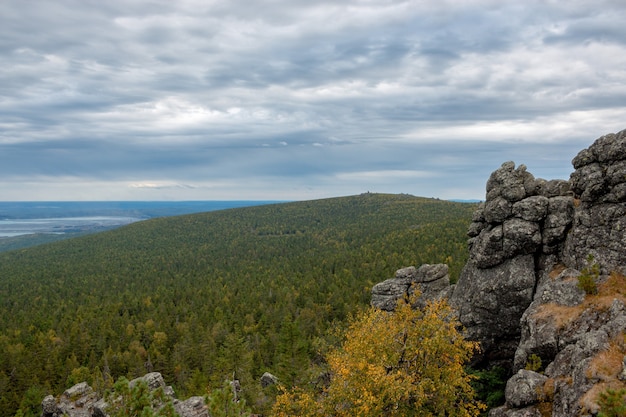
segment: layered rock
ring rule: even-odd
[[[545,270],[555,263],[573,218],[573,200],[568,182],[561,180],[548,181],[537,179],[522,165],[516,168],[514,162],[506,162],[489,177],[486,189],[486,200],[475,213],[468,231],[470,255],[450,300],[459,313],[459,318],[466,330],[468,338],[481,342],[483,355],[482,359],[490,361],[506,361],[512,358],[520,337],[520,318],[532,301],[538,283],[545,274]]]
[[[572,229],[565,245],[563,256],[566,265],[580,269],[585,266],[588,255],[592,255],[600,266],[603,273],[618,270],[626,273],[626,263],[624,259],[626,252],[626,204],[626,130],[615,134],[605,135],[594,142],[589,148],[582,151],[572,161],[575,170],[570,179],[579,206],[576,211]]]
[[[383,310],[390,311],[394,310],[399,299],[404,298],[417,289],[422,292],[417,304],[423,304],[425,300],[442,298],[447,296],[450,290],[450,279],[448,271],[448,266],[444,264],[425,264],[417,268],[413,266],[400,269],[396,271],[395,277],[375,285],[372,289],[372,299],[371,304],[376,307]]]
[[[626,271],[626,206],[626,131],[601,137],[574,158],[573,163],[575,170],[570,179],[575,202],[572,225],[557,255],[566,267],[561,273],[539,279],[538,289],[532,303],[521,318],[521,339],[514,356],[514,370],[523,368],[533,354],[542,364],[543,374],[547,379],[541,395],[530,402],[520,403],[515,393],[507,388],[506,405],[490,412],[490,417],[513,417],[521,415],[550,415],[560,417],[575,415],[595,415],[599,410],[597,402],[598,393],[607,388],[619,386],[619,381],[626,380],[626,348],[624,342],[626,335],[626,301],[624,283],[618,276]],[[598,296],[587,295],[578,287],[578,278],[583,273],[601,285],[606,281],[617,280],[610,291]],[[532,381],[522,375],[510,380],[510,384],[530,385]],[[590,263],[598,265],[597,272],[593,273]]]

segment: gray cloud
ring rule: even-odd
[[[506,159],[525,164],[536,176],[566,178],[571,171],[570,161],[576,152],[604,133],[621,130],[626,114],[626,58],[625,7],[621,1],[527,2],[480,0],[468,2],[440,1],[223,1],[77,1],[8,1],[0,4],[0,179],[4,200],[63,199],[278,199],[306,199],[371,191],[400,192],[445,198],[483,198],[485,178]]]

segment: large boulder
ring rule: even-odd
[[[42,402],[42,417],[59,417],[63,416],[74,417],[92,417],[96,408],[96,403],[101,399],[96,393],[85,381],[75,385],[63,392],[58,401],[51,395],[45,397]]]
[[[507,404],[515,408],[523,408],[530,405],[536,404],[544,400],[544,386],[548,379],[545,375],[540,374],[534,371],[522,369],[511,378],[507,382],[505,390],[505,396]]]

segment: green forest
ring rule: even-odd
[[[106,232],[0,253],[0,417],[40,414],[40,400],[47,394],[58,395],[74,384],[85,380],[102,393],[120,377],[133,378],[151,371],[160,371],[181,399],[222,387],[225,379],[234,376],[241,381],[247,404],[257,413],[269,411],[277,393],[270,388],[262,389],[258,381],[263,372],[272,372],[286,387],[316,382],[322,368],[323,354],[336,340],[337,329],[344,327],[351,316],[369,306],[371,286],[393,276],[398,268],[426,263],[448,263],[453,281],[457,278],[467,258],[466,233],[475,205],[409,196],[365,193],[357,196],[241,208],[147,220]]]

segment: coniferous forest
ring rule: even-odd
[[[404,195],[364,194],[357,196],[241,208],[143,221],[114,230],[0,254],[0,416],[39,415],[41,398],[48,394],[57,394],[83,380],[102,392],[120,377],[134,378],[151,371],[160,371],[181,399],[222,387],[225,379],[235,377],[241,381],[245,398],[254,411],[265,412],[270,408],[277,392],[260,387],[259,378],[266,371],[276,375],[285,387],[315,382],[323,367],[323,353],[336,342],[336,330],[344,326],[350,316],[369,305],[371,286],[390,277],[401,267],[426,263],[448,263],[453,281],[458,275],[467,258],[466,233],[475,205]]]

